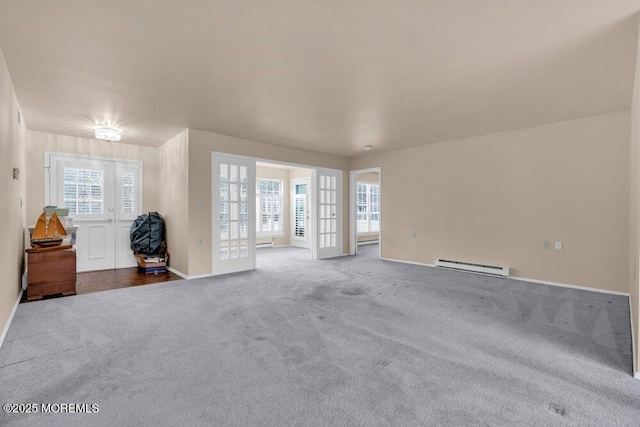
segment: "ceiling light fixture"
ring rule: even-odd
[[[94,127],[95,131],[95,137],[100,140],[114,142],[120,141],[121,137],[121,131],[115,127],[108,125],[104,124],[100,125]]]
[[[364,148],[365,151],[369,151],[372,150],[373,147],[370,145],[365,145]]]

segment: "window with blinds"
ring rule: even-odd
[[[283,181],[270,179],[257,179],[256,182],[256,235],[261,236],[283,235]]]
[[[65,167],[63,172],[64,176],[64,207],[69,210],[69,216],[88,215],[104,215],[104,204],[105,182],[104,171],[100,169],[90,169],[69,167]]]
[[[123,201],[123,213],[127,215],[131,215],[135,214],[135,177],[134,172],[128,171],[123,173]]]
[[[380,213],[379,198],[379,184],[357,183],[357,209],[356,213],[357,227],[357,232],[361,234],[370,233],[375,233],[379,232]]]

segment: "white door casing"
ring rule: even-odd
[[[296,179],[291,180],[291,216],[292,220],[291,241],[292,246],[306,248],[310,248],[310,243],[311,215],[310,208],[311,180],[308,178]]]
[[[77,272],[131,267],[137,264],[130,248],[129,232],[131,225],[141,212],[141,162],[122,162],[111,159],[95,159],[78,156],[52,153],[45,153],[45,163],[49,169],[49,174],[45,174],[45,204],[69,208],[78,229],[75,247],[77,254]]]
[[[316,202],[316,217],[314,246],[316,259],[323,259],[342,255],[343,238],[342,237],[342,170],[320,169],[316,169],[314,187],[314,195]]]
[[[255,185],[255,160],[247,158],[216,153],[212,153],[212,256],[213,274],[217,275],[255,269],[255,226],[256,222]]]

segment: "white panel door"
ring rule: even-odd
[[[141,212],[142,201],[141,162],[132,162],[103,159],[93,159],[70,155],[48,153],[46,162],[49,166],[49,178],[45,192],[49,196],[45,203],[69,209],[70,214],[74,219],[74,224],[78,226],[77,239],[75,247],[77,254],[77,271],[101,270],[137,266],[136,260],[130,248],[130,227]]]
[[[75,247],[77,254],[77,271],[112,269],[116,267],[115,250],[115,162],[109,161],[63,158],[56,157],[51,164],[52,172],[52,181],[51,204],[69,209],[69,215],[74,217],[74,223],[78,226],[77,239]]]
[[[309,231],[310,227],[310,208],[309,204],[310,200],[309,196],[311,188],[311,180],[307,178],[302,179],[295,179],[291,181],[292,212],[291,216],[292,220],[292,246],[306,248],[310,247]]]
[[[334,257],[342,255],[342,175],[342,171],[323,169],[317,169],[314,190],[316,201],[316,220],[314,250],[315,248],[315,258],[320,259]]]
[[[212,161],[213,165],[212,190],[212,217],[213,233],[212,237],[213,267],[214,275],[250,270],[255,268],[255,226],[256,222],[255,183],[255,161],[248,159],[231,156],[224,156],[214,153]]]

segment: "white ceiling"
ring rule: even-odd
[[[157,146],[187,127],[200,129],[268,143],[345,156],[361,155],[363,145],[372,144],[376,151],[412,146],[630,109],[638,30],[638,0],[361,0],[286,1],[276,0],[114,0],[101,2],[81,0],[0,0],[0,43],[29,129],[90,138],[94,124],[111,120],[123,130],[123,142]]]

